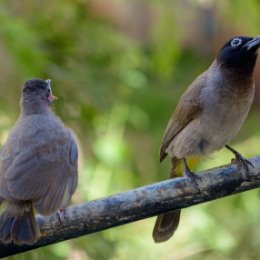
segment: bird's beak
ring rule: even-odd
[[[260,46],[260,36],[257,36],[255,37],[250,41],[245,44],[245,46],[247,50],[248,51],[252,49],[258,49]]]
[[[48,101],[51,103],[53,103],[54,100],[59,99],[57,97],[52,94],[50,94],[48,98]]]
[[[51,86],[50,83],[51,81],[52,80],[48,79],[44,81],[48,84],[49,91],[50,89],[50,95],[49,93],[48,100],[51,105],[55,99],[56,101],[57,97],[52,94]]]

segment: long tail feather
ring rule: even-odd
[[[38,226],[35,220],[32,205],[31,203],[10,203],[0,217],[0,240],[4,243],[10,243],[12,240],[16,244],[32,244],[37,241],[40,233]]]
[[[156,220],[156,222],[153,231],[153,238],[156,243],[167,241],[168,239],[172,237],[175,232],[177,228],[179,223],[181,210],[176,210],[174,211],[159,215]],[[169,178],[173,178],[182,175],[178,172],[178,168],[180,160],[176,158],[172,158],[171,161],[171,165],[170,174]]]

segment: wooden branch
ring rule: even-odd
[[[253,164],[255,168],[250,168],[250,175],[252,179],[246,181],[245,171],[235,164],[228,165],[205,171],[201,174],[202,182],[197,183],[201,191],[200,194],[189,181],[183,177],[157,183],[89,202],[76,205],[66,208],[65,213],[65,222],[61,222],[57,214],[48,217],[36,216],[41,230],[42,236],[36,244],[19,246],[12,244],[5,245],[0,243],[0,257],[8,256],[27,251],[48,245],[103,230],[138,220],[150,217],[165,212],[188,207],[197,204],[256,188],[260,186],[260,157],[255,157],[250,160]]]

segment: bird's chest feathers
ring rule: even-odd
[[[202,94],[203,114],[204,119],[208,122],[207,128],[211,131],[213,127],[216,131],[226,132],[228,136],[230,132],[231,136],[232,135],[239,130],[245,119],[247,115],[253,100],[254,94],[254,83],[248,81],[246,85],[236,85],[231,83],[227,84],[221,84],[216,87],[206,88]]]

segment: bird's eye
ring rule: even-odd
[[[231,42],[231,46],[233,47],[237,47],[241,45],[242,41],[240,38],[234,38]]]

